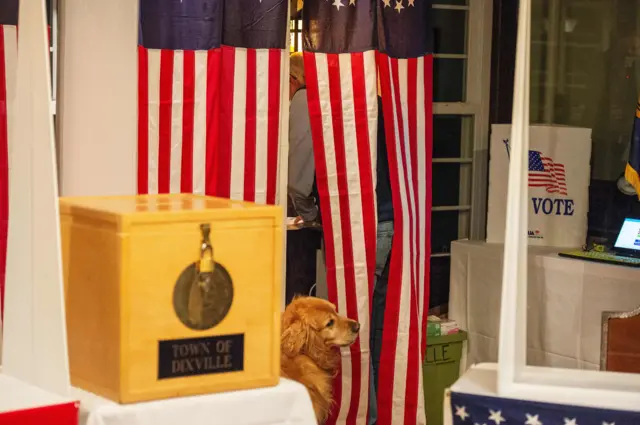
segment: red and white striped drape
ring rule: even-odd
[[[329,299],[337,305],[338,311],[361,323],[360,337],[351,347],[343,349],[340,376],[335,380],[334,395],[336,402],[329,423],[365,424],[367,416],[369,397],[369,377],[370,352],[369,341],[371,306],[376,257],[376,241],[377,213],[375,196],[377,123],[377,84],[375,52],[332,54],[304,52],[308,102],[323,229],[325,235],[326,273]]]
[[[277,49],[250,49],[224,46],[215,49],[199,51],[147,49],[139,45],[138,106],[138,193],[196,193],[273,204],[279,199],[279,171],[281,110],[284,100],[282,94],[282,74],[287,56],[285,51]]]
[[[432,160],[432,55],[427,55],[419,58],[397,59],[378,53],[378,62],[383,104],[384,122],[394,208],[394,237],[391,256],[378,384],[378,424],[425,424],[425,417],[421,366],[426,346],[426,330],[429,294]]]

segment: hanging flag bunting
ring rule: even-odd
[[[425,423],[421,366],[426,344],[426,325],[428,308],[430,259],[432,139],[432,34],[430,23],[431,0],[380,0],[378,7],[378,33],[379,47],[378,62],[383,102],[383,109],[394,209],[394,237],[391,255],[378,386],[378,425],[403,424],[408,425]]]
[[[335,405],[328,423],[366,424],[369,396],[369,365],[370,359],[369,340],[371,299],[374,280],[376,245],[375,160],[376,156],[377,108],[377,84],[375,42],[375,0],[305,0],[303,14],[305,74],[318,189],[326,254],[326,276],[329,300],[336,305],[340,313],[360,322],[360,338],[351,347],[342,349],[341,370],[334,384]]]
[[[4,310],[4,290],[6,263],[7,235],[8,228],[9,176],[8,167],[9,131],[11,108],[15,96],[17,60],[17,29],[19,0],[3,0],[0,4],[0,319]]]
[[[138,143],[138,193],[197,193],[272,204],[278,199],[278,180],[281,112],[284,100],[282,95],[286,40],[288,2],[283,0],[140,0]]]

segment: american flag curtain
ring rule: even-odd
[[[374,281],[377,219],[376,214],[375,191],[376,171],[377,91],[375,44],[375,0],[359,0],[346,7],[338,0],[333,3],[322,0],[305,0],[303,12],[305,74],[318,189],[325,245],[328,298],[338,307],[338,311],[361,323],[360,337],[351,347],[342,349],[341,375],[334,381],[334,397],[336,404],[328,423],[366,424],[368,405],[370,349],[369,343],[371,300]]]
[[[432,34],[430,24],[431,1],[425,0],[390,1],[381,0],[378,10],[378,29],[379,47],[378,62],[383,104],[383,109],[394,209],[394,236],[389,274],[378,387],[378,423],[383,424],[399,423],[412,424],[424,424],[425,420],[421,365],[426,347],[426,328],[428,311],[431,238],[432,156],[432,54]]]
[[[362,338],[348,350],[342,352],[341,373],[334,386],[337,403],[330,421],[351,424],[365,424],[368,407],[369,357],[368,341],[376,246],[376,209],[375,205],[377,114],[376,84],[379,75],[394,206],[394,236],[388,285],[378,383],[378,424],[425,424],[421,363],[425,352],[429,286],[432,138],[432,68],[430,20],[431,2],[426,0],[305,0],[303,16],[305,66],[319,196],[326,247],[327,279],[329,297],[343,313],[360,321]]]
[[[138,193],[196,193],[273,204],[278,200],[278,187],[281,113],[285,99],[282,93],[284,79],[283,72],[288,55],[285,51],[288,5],[287,0],[140,0],[138,128]]]
[[[0,318],[2,314],[4,305],[4,283],[5,279],[8,217],[9,186],[8,153],[9,119],[12,103],[15,97],[17,60],[17,29],[19,0],[1,0],[0,5]]]

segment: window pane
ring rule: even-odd
[[[471,158],[473,141],[472,136],[473,117],[456,115],[434,115],[433,120],[433,158]]]
[[[456,158],[461,156],[461,128],[462,116],[433,115],[433,158]]]
[[[471,164],[467,163],[433,163],[433,193],[432,198],[433,202],[433,206],[447,206],[470,205],[469,197],[471,181]],[[465,191],[460,190],[463,184]]]
[[[432,14],[433,18],[434,36],[434,53],[461,54],[466,54],[466,48],[467,11],[458,9],[434,9]]]
[[[468,212],[452,211],[434,211],[432,214],[432,233],[431,238],[432,242],[432,246],[431,250],[432,254],[442,253],[446,253],[450,252],[450,244],[451,242],[459,239],[459,221],[461,215],[468,216]]]
[[[609,245],[613,243],[625,215],[632,216],[639,214],[640,205],[634,196],[624,196],[615,183],[624,171],[628,159],[636,105],[640,88],[640,0],[617,1],[603,0],[564,0],[560,1],[540,0],[532,3],[531,108],[531,122],[537,124],[562,125],[592,129],[591,177],[589,199],[589,237],[599,237],[601,242]]]
[[[454,163],[433,163],[433,206],[446,206],[459,205],[460,166],[460,164]]]
[[[450,285],[449,281],[450,277],[450,257],[435,257],[431,259],[430,282],[430,289],[429,308],[446,305],[449,300],[449,293]]]
[[[434,102],[463,102],[465,97],[465,77],[466,59],[434,58],[434,91],[433,98]]]

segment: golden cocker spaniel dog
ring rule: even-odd
[[[337,314],[335,306],[331,303],[322,299],[313,297],[296,297],[286,309],[282,317],[281,356],[281,375],[301,383],[306,387],[310,395],[317,420],[319,424],[324,423],[328,417],[333,402],[332,385],[332,379],[336,374],[340,359],[339,347],[349,346],[357,339],[360,323]]]

